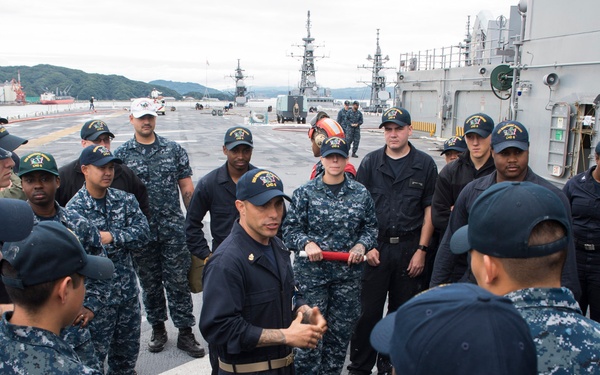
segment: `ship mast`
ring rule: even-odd
[[[386,79],[384,70],[389,68],[385,67],[384,64],[389,61],[389,56],[382,57],[379,41],[379,29],[377,29],[377,34],[376,51],[374,57],[368,55],[367,60],[372,61],[374,65],[370,66],[363,65],[357,67],[366,69],[372,71],[372,79],[369,86],[371,87],[370,106],[364,110],[370,112],[382,112],[387,106],[386,101],[390,99],[390,95],[386,88]]]
[[[244,106],[247,101],[247,88],[244,81],[245,78],[250,78],[249,76],[245,76],[243,72],[246,71],[240,67],[240,59],[238,59],[238,64],[235,70],[235,75],[230,77],[234,79],[236,84],[235,91],[235,98],[236,106]]]
[[[310,14],[308,10],[306,27],[308,36],[302,39],[304,43],[303,45],[304,51],[302,59],[301,76],[299,87],[299,91],[300,95],[305,95],[311,97],[318,96],[319,87],[316,81],[316,75],[315,60],[314,51],[316,47],[313,43],[315,39],[311,37],[310,27],[311,29]]]

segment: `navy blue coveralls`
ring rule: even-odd
[[[600,322],[600,184],[594,180],[592,173],[598,166],[594,166],[587,171],[576,175],[567,182],[563,190],[571,205],[573,221],[573,233],[575,240],[577,271],[582,291],[581,296],[578,300],[581,310],[585,316],[589,305],[590,311],[590,318]]]
[[[285,345],[256,347],[263,329],[277,329],[289,327],[293,319],[293,312],[305,302],[295,293],[295,285],[289,252],[278,237],[274,237],[271,242],[278,269],[274,268],[258,243],[254,241],[236,221],[233,226],[231,233],[212,255],[205,268],[203,279],[204,290],[203,303],[200,320],[200,330],[206,340],[217,347],[219,359],[226,364],[242,364],[259,362],[287,357],[293,349]],[[294,375],[294,365],[262,372],[261,375]],[[219,374],[230,374],[220,368]]]
[[[376,323],[381,320],[386,299],[389,291],[388,313],[395,311],[399,306],[426,287],[424,275],[413,278],[408,277],[407,267],[419,244],[425,208],[431,205],[437,176],[437,167],[430,155],[416,149],[409,141],[410,152],[406,157],[406,168],[401,176],[396,177],[385,161],[385,146],[366,155],[357,171],[357,180],[368,189],[375,203],[379,232],[377,248],[380,253],[380,265],[376,267],[366,264],[362,280],[361,305],[362,312],[351,342],[350,359],[352,363],[348,368],[358,373],[370,374],[378,355],[369,342],[370,334]]]

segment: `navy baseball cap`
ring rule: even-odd
[[[529,147],[529,137],[527,129],[520,123],[516,121],[505,121],[498,124],[494,129],[492,134],[491,143],[492,149],[497,153],[501,152],[507,148],[514,147],[522,150],[527,151]]]
[[[600,155],[600,142],[598,142],[595,148],[595,153],[598,155]]]
[[[13,135],[12,136],[4,126],[0,126],[0,147],[8,151],[13,151],[23,144],[26,144],[29,140]]]
[[[59,174],[56,162],[54,158],[51,154],[47,153],[37,152],[32,152],[27,154],[20,159],[19,168],[17,175],[21,177],[26,174],[37,171],[44,171],[52,174],[59,177]]]
[[[409,113],[406,109],[399,107],[392,107],[385,111],[382,116],[382,122],[378,128],[382,128],[386,123],[394,123],[402,127],[404,126],[411,125],[411,118]]]
[[[434,288],[417,295],[399,307],[396,312],[389,314],[375,326],[370,336],[371,345],[379,352],[389,356],[397,373],[404,375],[430,375],[483,374],[506,375],[537,374],[537,352],[528,325],[509,299],[502,296],[497,296],[473,284],[465,283],[457,283]]]
[[[454,136],[447,139],[444,143],[444,148],[442,152],[441,151],[441,155],[443,155],[449,151],[453,150],[459,152],[465,152],[467,149],[467,145],[464,139],[459,136]]]
[[[571,223],[570,218],[561,199],[555,193],[544,187],[530,182],[501,182],[493,185],[482,193],[474,202],[469,213],[468,225],[462,227],[453,234],[450,244],[451,252],[458,254],[465,253],[472,249],[476,250],[481,253],[500,258],[528,258],[545,256],[566,249],[571,238]],[[541,222],[549,220],[557,221],[565,228],[566,236],[554,242],[544,245],[532,246],[528,245],[530,235],[533,228]]]
[[[250,130],[244,127],[237,126],[239,127],[233,127],[228,129],[225,135],[224,140],[224,144],[229,151],[239,145],[247,145],[253,148],[253,143],[252,134]]]
[[[344,101],[344,105],[350,105],[350,101],[346,100]]]
[[[336,154],[340,155],[345,158],[348,158],[349,147],[345,139],[337,137],[331,137],[324,140],[321,146],[321,156],[325,157],[332,154]]]
[[[464,134],[475,133],[479,135],[484,138],[487,138],[492,132],[494,128],[494,121],[487,115],[483,113],[477,113],[470,116],[465,120],[464,127]]]
[[[108,125],[104,121],[98,120],[90,120],[85,123],[81,129],[80,136],[81,134],[81,139],[86,140],[94,141],[102,134],[107,134],[114,139],[115,135],[109,130]]]
[[[114,266],[111,260],[107,257],[88,255],[74,233],[67,228],[61,223],[53,221],[43,221],[33,225],[32,231],[25,239],[14,242],[6,242],[2,247],[3,260],[11,264],[17,272],[16,277],[1,276],[5,285],[19,289],[52,281],[77,273],[92,279],[106,280],[112,277],[114,270]]]
[[[11,157],[12,155],[13,154],[9,151],[2,148],[0,148],[0,160],[6,159]]]
[[[34,221],[34,217],[33,212],[30,206],[27,202],[17,199],[4,198],[0,200],[0,242],[9,241],[20,241],[29,235],[33,227]]]
[[[236,187],[236,199],[242,201],[247,200],[255,206],[262,206],[274,198],[280,196],[289,201],[291,200],[284,192],[283,184],[280,178],[272,172],[262,169],[255,169],[247,172],[238,180]]]
[[[92,145],[85,148],[82,152],[80,156],[80,165],[93,165],[98,167],[103,166],[111,162],[122,164],[122,160],[113,156],[113,154],[106,147],[97,145]]]

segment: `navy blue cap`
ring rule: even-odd
[[[345,158],[348,158],[349,151],[349,147],[345,139],[337,137],[331,137],[324,140],[321,146],[321,156],[324,157],[332,154],[336,154],[340,155]]]
[[[80,165],[93,165],[99,167],[108,164],[109,162],[113,162],[118,164],[122,164],[122,160],[113,156],[111,152],[106,147],[98,145],[92,145],[85,148],[82,152],[80,156]]]
[[[442,155],[452,150],[459,152],[465,152],[467,149],[467,145],[465,140],[459,136],[454,136],[447,139],[444,143],[444,148],[440,155]]]
[[[9,151],[2,148],[0,148],[0,160],[6,159],[11,157],[12,155],[13,154]]]
[[[244,127],[239,126],[237,127],[233,127],[228,129],[225,135],[224,140],[224,144],[229,151],[239,145],[247,145],[253,148],[253,143],[252,134],[250,130]]]
[[[404,375],[430,375],[483,374],[506,375],[537,374],[537,354],[528,325],[509,299],[494,295],[475,285],[466,283],[457,283],[434,288],[415,296],[379,322],[372,331],[370,339],[372,345],[378,352],[389,356],[397,373]]]
[[[484,138],[487,138],[492,132],[494,128],[494,121],[487,115],[483,113],[477,113],[470,116],[465,120],[464,127],[464,134],[475,133],[479,135]]]
[[[26,144],[29,140],[13,135],[12,136],[4,126],[0,126],[0,147],[8,151],[13,151],[23,144]]]
[[[34,217],[33,212],[30,206],[27,202],[16,199],[4,198],[0,200],[0,242],[9,241],[19,241],[28,236],[32,229],[34,221]]]
[[[283,184],[280,178],[272,172],[262,169],[254,169],[245,173],[238,181],[236,187],[236,199],[242,201],[247,200],[255,206],[260,206],[264,205],[272,199],[276,197],[280,196],[289,201],[291,200],[284,192]]]
[[[528,258],[545,256],[566,249],[571,238],[571,221],[563,203],[557,194],[542,186],[528,182],[501,182],[493,185],[482,193],[474,202],[469,213],[468,224],[455,232],[451,239],[450,246],[453,253],[459,254],[474,249],[481,253],[500,258]],[[553,220],[562,224],[566,232],[566,236],[556,241],[544,245],[532,246],[528,245],[530,235],[533,228],[541,221]]]
[[[350,101],[349,100],[345,100],[344,103],[344,105],[350,105]]]
[[[598,142],[595,148],[595,153],[598,155],[600,155],[600,142]]]
[[[98,120],[88,120],[82,127],[80,133],[81,139],[86,140],[94,141],[102,134],[107,134],[114,139],[115,135],[109,130],[108,125],[104,121]]]
[[[507,148],[514,147],[522,150],[527,151],[529,147],[529,137],[527,129],[520,123],[516,121],[505,121],[498,124],[494,129],[492,134],[491,143],[492,148],[497,154]]]
[[[2,249],[3,261],[10,263],[17,273],[16,277],[1,276],[5,285],[15,288],[22,289],[26,287],[56,280],[77,273],[92,279],[106,280],[112,277],[114,270],[114,266],[111,260],[106,257],[88,255],[74,233],[67,228],[61,223],[53,221],[45,221],[34,224],[30,234],[24,240],[13,242],[5,242]]]
[[[394,123],[402,127],[404,126],[411,125],[411,118],[409,113],[406,109],[399,107],[392,107],[385,111],[382,116],[382,122],[378,128],[382,128],[386,123]]]

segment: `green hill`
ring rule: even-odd
[[[28,97],[37,97],[47,89],[52,92],[68,90],[68,94],[79,100],[86,100],[93,96],[99,100],[128,100],[132,98],[149,96],[154,86],[166,96],[172,96],[178,99],[182,97],[177,91],[161,86],[143,82],[131,80],[123,76],[111,75],[93,74],[78,70],[44,64],[31,67],[27,66],[16,66],[0,67],[0,82],[9,81],[17,76],[17,72],[20,71],[21,79],[21,84]]]

